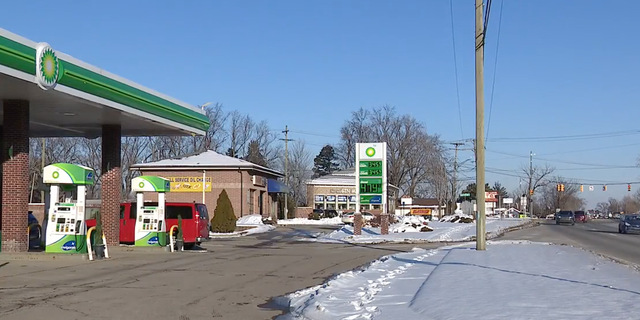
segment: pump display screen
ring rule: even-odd
[[[149,219],[145,219],[144,218],[143,223],[149,223],[152,221]]]
[[[65,218],[58,218],[57,221],[57,223],[62,224],[63,224],[67,221],[66,220]]]

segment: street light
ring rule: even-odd
[[[197,151],[197,140],[195,134],[193,136],[193,149],[194,155]],[[204,110],[205,107],[210,105],[213,103],[211,102],[207,102],[201,105],[200,106],[201,110],[205,111]]]
[[[205,107],[212,104],[212,102],[207,102],[199,106],[201,107],[201,110],[204,110]]]

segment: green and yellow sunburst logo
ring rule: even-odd
[[[373,147],[368,147],[370,148],[367,148],[365,152],[368,157],[372,157],[374,156],[376,151],[375,150]]]
[[[55,179],[58,179],[59,177],[59,172],[55,171],[52,173],[52,177]]]
[[[36,76],[38,84],[41,88],[46,90],[52,88],[56,85],[59,73],[59,61],[55,52],[50,46],[44,43],[40,43],[37,49],[36,64]]]
[[[144,188],[145,184],[144,182],[140,182],[139,184],[139,188]]]

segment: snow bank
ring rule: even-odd
[[[253,215],[249,215],[241,217],[236,221],[236,225],[239,226],[246,226],[263,225],[263,218],[261,215],[255,214]]]
[[[306,218],[302,218],[286,219],[278,220],[278,225],[341,225],[343,224],[340,217],[336,217],[332,218],[326,218],[318,220],[311,220]]]
[[[445,247],[437,250],[418,250],[380,258],[363,269],[340,274],[322,285],[299,291],[274,300],[291,313],[275,319],[305,319],[309,320],[340,319],[401,319],[405,320],[422,319],[564,319],[569,320],[630,319],[631,315],[640,313],[640,305],[637,301],[640,285],[640,274],[633,270],[577,248],[524,241],[488,241],[486,252],[478,252],[469,244]]]
[[[475,238],[476,232],[476,223],[429,222],[429,227],[434,230],[430,232],[416,232],[417,228],[403,224],[395,224],[390,227],[390,233],[382,236],[380,228],[362,228],[362,234],[358,236],[353,235],[353,226],[345,226],[328,234],[322,235],[315,238],[303,238],[298,240],[305,241],[331,243],[352,243],[369,244],[390,242],[397,243],[416,243],[439,242],[450,242],[469,241]],[[508,229],[524,225],[530,223],[531,219],[504,219],[500,220],[486,220],[487,239],[491,239],[502,234]]]
[[[475,218],[471,215],[465,214],[461,212],[456,212],[452,215],[445,216],[439,220],[441,221],[439,222],[445,222],[464,223],[472,223],[474,219]]]
[[[209,234],[210,238],[228,238],[239,237],[254,234],[269,232],[275,229],[276,227],[272,225],[266,225],[262,224],[250,229],[242,231],[238,231],[231,233],[218,233],[210,232]]]
[[[433,231],[433,228],[429,227],[426,219],[422,217],[418,216],[403,216],[405,217],[400,217],[399,222],[390,226],[388,231],[391,233],[396,233],[419,232],[424,232]]]

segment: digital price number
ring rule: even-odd
[[[383,173],[383,165],[382,161],[360,161],[359,168],[360,172],[360,176],[367,176],[382,177]]]
[[[382,179],[378,178],[363,178],[361,179],[360,180],[360,187],[359,185],[360,194],[382,194],[383,190]]]

